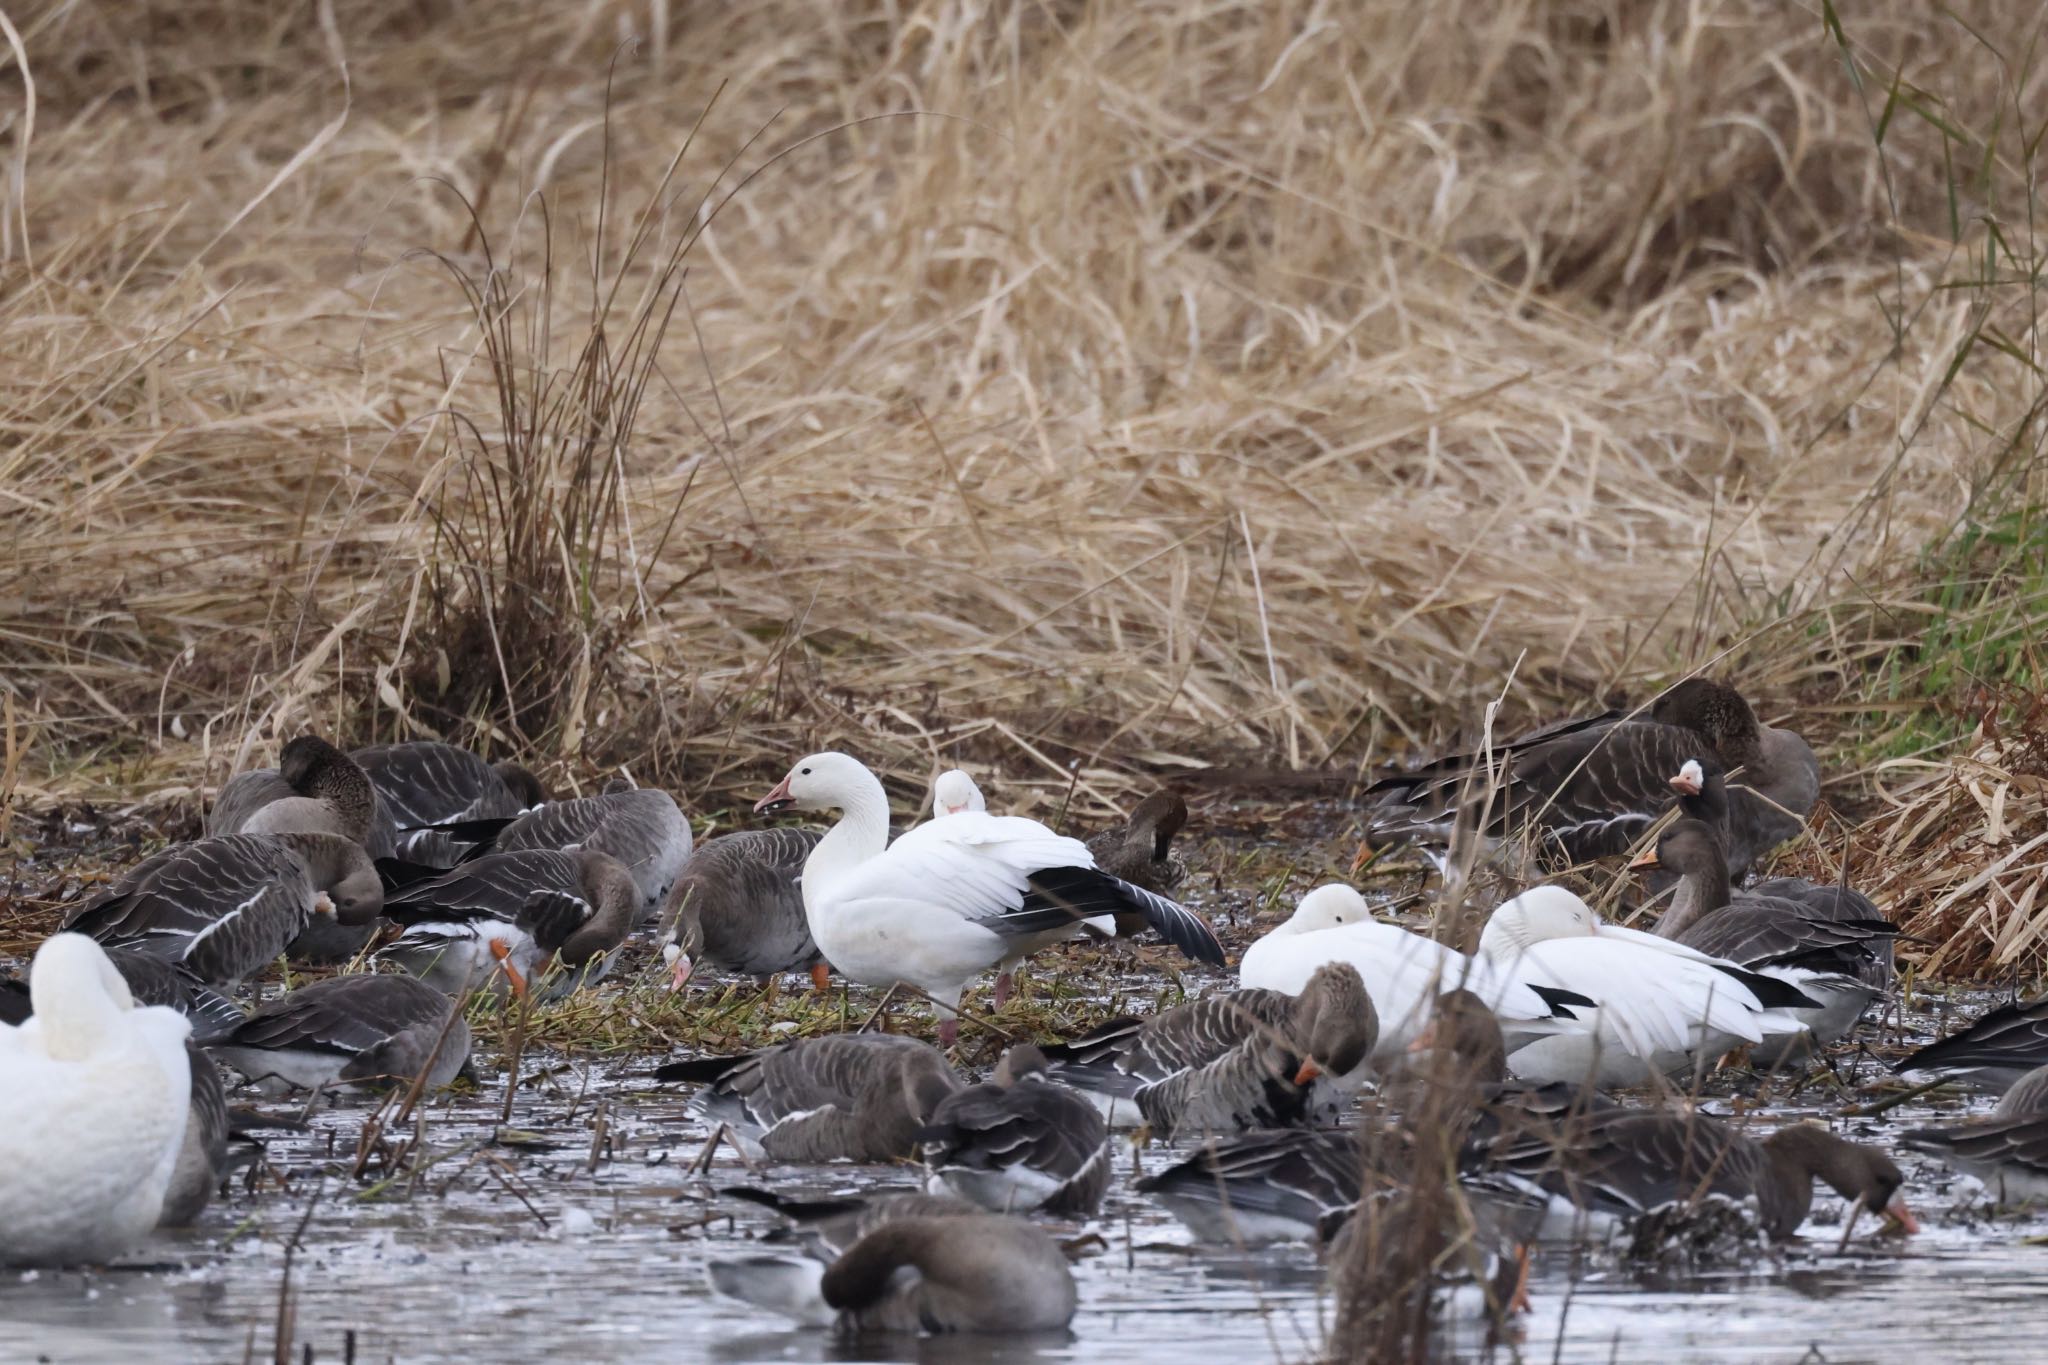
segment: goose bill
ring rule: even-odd
[[[757,813],[772,813],[787,809],[794,805],[794,799],[790,792],[789,780],[786,776],[780,783],[756,803],[754,808]]]
[[[694,965],[690,957],[679,950],[673,944],[665,952],[665,956],[672,951],[674,955],[670,962],[671,974],[669,987],[670,991],[680,991],[689,979]]]
[[[1885,1222],[1883,1230],[1889,1232],[1895,1229],[1902,1235],[1916,1235],[1921,1231],[1918,1219],[1912,1213],[1902,1197],[1895,1197],[1884,1209]]]
[[[1629,871],[1650,870],[1657,870],[1662,867],[1654,847],[1639,855],[1627,865]]]
[[[1294,1083],[1297,1087],[1309,1085],[1323,1073],[1314,1060],[1306,1060],[1300,1066],[1294,1078]]]
[[[501,941],[492,941],[489,946],[489,950],[506,977],[514,997],[523,1000],[526,996],[528,987],[525,977],[510,961],[510,946]]]

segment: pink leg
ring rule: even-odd
[[[948,1015],[940,1023],[938,1029],[938,1036],[940,1044],[945,1047],[953,1047],[957,1042],[959,1027],[959,1020],[957,1016]]]
[[[994,988],[994,1007],[998,1010],[1003,1009],[1013,994],[1014,980],[1014,972],[1006,970],[998,974]]]

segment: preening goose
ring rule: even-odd
[[[550,802],[518,818],[466,857],[473,859],[490,853],[588,850],[606,854],[625,867],[640,892],[642,916],[656,915],[691,854],[692,838],[689,823],[669,793],[653,788],[626,789],[588,797]]]
[[[1730,862],[1745,871],[1756,856],[1797,833],[1819,796],[1818,763],[1806,742],[1791,731],[1760,725],[1746,700],[1731,688],[1707,678],[1691,678],[1666,691],[1641,717],[1607,716],[1556,726],[1496,746],[1491,755],[1453,755],[1376,783],[1367,793],[1374,803],[1367,834],[1371,843],[1446,840],[1461,817],[1484,834],[1502,838],[1531,828],[1549,853],[1572,863],[1627,852],[1674,799],[1668,778],[1689,760],[1708,755],[1730,772],[1741,769],[1729,794]]]
[[[0,1090],[8,1099],[0,1136],[0,1264],[59,1265],[107,1261],[139,1246],[159,1220],[191,1112],[192,1082],[186,1047],[189,1026],[183,1016],[163,1007],[135,1007],[126,984],[98,944],[80,934],[58,933],[39,946],[29,973],[33,1017],[18,1026],[0,1026]]]
[[[1070,1322],[1078,1302],[1074,1282],[1063,1252],[1046,1232],[1021,1219],[991,1212],[953,1217],[902,1216],[881,1224],[832,1261],[763,1256],[713,1263],[709,1268],[710,1283],[720,1293],[816,1327],[833,1327],[846,1336],[872,1332],[1010,1334],[1059,1331]]]
[[[640,890],[623,865],[605,854],[587,847],[573,851],[530,850],[490,854],[394,894],[386,904],[387,914],[405,927],[378,955],[452,996],[479,989],[501,998],[531,994],[536,1001],[557,1000],[604,977],[641,912]]]
[[[1334,1121],[1361,1085],[1380,1030],[1374,1007],[1356,966],[1340,960],[1318,966],[1296,996],[1269,989],[1239,989],[1180,1005],[1146,1018],[1114,1019],[1072,1042],[1047,1050],[1056,1063],[1054,1075],[1089,1097],[1114,1124],[1148,1123],[1159,1137],[1212,1134]]]
[[[1804,1035],[1804,1025],[1786,1011],[1819,1005],[1792,985],[1650,934],[1603,922],[1580,898],[1562,887],[1541,885],[1497,907],[1482,933],[1479,950],[1496,968],[1522,979],[1570,990],[1597,1002],[1590,1029],[1543,1038],[1518,1048],[1510,1038],[1509,1069],[1522,1080],[1606,1086],[1642,1085],[1707,1062],[1735,1047],[1787,1035]]]
[[[1809,1213],[1817,1177],[1865,1211],[1880,1213],[1910,1234],[1919,1228],[1899,1191],[1904,1179],[1896,1164],[1876,1149],[1849,1142],[1814,1124],[1790,1123],[1758,1142],[1706,1114],[1613,1110],[1587,1114],[1560,1143],[1552,1133],[1514,1134],[1488,1148],[1482,1160],[1489,1177],[1520,1184],[1551,1196],[1580,1231],[1598,1231],[1674,1205],[1695,1205],[1712,1198],[1753,1203],[1762,1232],[1775,1241],[1792,1238]]]
[[[1912,1130],[1899,1135],[1905,1147],[1937,1156],[1949,1166],[1981,1181],[1998,1204],[2048,1203],[2048,1066],[2027,1073],[2007,1091],[1990,1117],[1943,1127]]]
[[[1170,895],[1186,877],[1186,863],[1170,849],[1173,840],[1187,822],[1188,812],[1184,799],[1170,791],[1158,791],[1144,799],[1124,822],[1090,836],[1086,842],[1100,869],[1153,893]]]
[[[339,1084],[374,1087],[408,1084],[424,1070],[429,1090],[449,1085],[469,1058],[471,1033],[456,1000],[411,976],[389,974],[351,974],[311,982],[263,1004],[237,1029],[211,1046],[210,1051],[253,1082],[271,1089],[321,1090]]]
[[[1657,933],[1703,953],[1784,980],[1819,1002],[1819,1008],[1794,1010],[1816,1043],[1829,1043],[1847,1035],[1884,989],[1869,982],[1887,977],[1896,927],[1881,918],[1843,920],[1814,913],[1806,901],[1731,890],[1730,876],[1714,831],[1703,822],[1685,818],[1667,828],[1653,853],[1637,860],[1637,866],[1657,866],[1682,876],[1679,898],[1658,923]],[[1756,1048],[1753,1059],[1771,1063],[1798,1040],[1789,1038],[1777,1046]]]
[[[2017,1001],[1992,1009],[1969,1026],[1904,1058],[1893,1068],[1903,1075],[1921,1074],[1966,1082],[1978,1088],[2002,1093],[2035,1070],[2048,1065],[2048,995],[2024,1002]]]
[[[1154,1196],[1202,1241],[1225,1245],[1316,1239],[1347,1212],[1360,1196],[1363,1172],[1358,1135],[1349,1129],[1307,1128],[1253,1131],[1204,1143],[1191,1157],[1136,1181],[1134,1189]]]
[[[1208,924],[1182,907],[1098,871],[1084,846],[1028,819],[965,812],[926,822],[889,844],[889,805],[882,785],[866,767],[844,754],[824,753],[801,759],[755,809],[841,810],[842,817],[815,847],[805,865],[802,888],[811,934],[827,960],[846,978],[872,986],[911,985],[927,993],[942,1010],[941,1039],[949,1043],[958,1035],[957,1006],[968,980],[1046,942],[1085,933],[1113,934],[1115,913],[1136,910],[1169,941],[1195,959],[1220,964],[1223,952]]]
[[[310,832],[337,834],[378,854],[389,851],[390,829],[367,773],[351,757],[318,736],[301,736],[284,745],[278,768],[249,770],[232,777],[223,787],[205,824],[207,835]]]
[[[800,884],[804,864],[822,836],[809,831],[782,828],[724,834],[699,845],[677,878],[664,907],[663,957],[671,970],[671,988],[681,988],[699,961],[762,979],[793,971],[809,971],[816,990],[826,989],[828,968],[809,931]]]
[[[816,1198],[794,1196],[755,1187],[722,1187],[718,1193],[769,1209],[787,1220],[788,1226],[769,1234],[765,1241],[796,1242],[808,1256],[829,1262],[845,1252],[863,1236],[890,1221],[908,1217],[940,1218],[977,1215],[986,1212],[979,1206],[955,1197],[902,1188]]]
[[[914,1156],[918,1134],[942,1101],[962,1085],[943,1055],[928,1044],[898,1035],[857,1033],[796,1040],[739,1056],[698,1058],[665,1064],[654,1073],[660,1081],[697,1083],[704,1087],[692,1104],[709,1118],[723,1123],[748,1154],[789,1161],[818,1162],[843,1159],[859,1162],[882,1162]]]
[[[987,1083],[966,1087],[942,1099],[918,1135],[934,1194],[946,1189],[994,1212],[1043,1212],[1059,1216],[1090,1216],[1096,1212],[1110,1179],[1112,1154],[1108,1130],[1097,1108],[1071,1088],[1047,1077],[1045,1055],[1030,1044],[1010,1047]]]
[[[287,953],[318,917],[353,927],[373,923],[382,911],[383,895],[375,867],[361,846],[334,834],[288,833],[271,835],[244,834],[210,837],[164,850],[131,868],[114,885],[66,915],[65,928],[86,934],[106,945],[128,949],[183,966],[206,985],[228,987]]]
[[[489,763],[469,750],[436,741],[413,741],[367,746],[352,751],[349,756],[366,773],[392,829],[396,856],[414,864],[451,867],[471,842],[438,827],[466,822],[512,819],[548,801],[548,791],[529,770],[510,762]]]
[[[1574,1018],[1591,1000],[1548,982],[1538,984],[1393,925],[1375,922],[1363,897],[1350,886],[1333,883],[1307,893],[1291,917],[1246,949],[1240,964],[1240,985],[1298,995],[1321,966],[1342,961],[1356,969],[1377,1013],[1378,1035],[1370,1056],[1377,1066],[1401,1056],[1423,1028],[1437,994],[1461,988],[1471,989],[1493,1008],[1512,1045],[1517,1046],[1562,1030],[1582,1031],[1589,1026]]]

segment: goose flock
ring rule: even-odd
[[[1198,880],[1173,842],[1190,821],[1184,798],[1162,790],[1086,841],[998,812],[964,770],[937,777],[926,817],[892,839],[890,797],[869,767],[839,751],[800,757],[754,808],[831,818],[823,830],[771,825],[697,841],[670,794],[620,783],[594,796],[555,798],[531,772],[434,741],[343,750],[311,735],[224,784],[198,839],[161,850],[72,906],[18,979],[0,980],[0,1082],[14,1102],[0,1133],[0,1265],[100,1265],[201,1218],[249,1118],[236,1092],[438,1091],[470,1071],[473,1010],[563,1000],[612,980],[670,993],[721,972],[776,988],[786,973],[878,991],[868,1023],[735,1055],[675,1055],[636,1071],[657,1091],[675,1087],[750,1164],[915,1166],[903,1187],[827,1198],[750,1183],[723,1191],[786,1222],[773,1241],[710,1266],[716,1292],[798,1323],[843,1331],[1020,1333],[1066,1329],[1080,1298],[1060,1230],[1095,1218],[1121,1167],[1202,1246],[1302,1240],[1319,1248],[1341,1293],[1424,1294],[1431,1309],[1503,1318],[1525,1304],[1531,1249],[1546,1241],[1672,1241],[1760,1250],[1798,1235],[1820,1182],[1895,1236],[1918,1231],[1893,1157],[1821,1123],[1710,1116],[1696,1095],[1716,1070],[1802,1068],[1857,1032],[1894,989],[1894,925],[1854,887],[1752,875],[1802,829],[1820,794],[1820,764],[1796,732],[1763,725],[1735,689],[1693,677],[1637,712],[1574,721],[1385,778],[1364,791],[1364,859],[1412,846],[1437,861],[1460,839],[1557,872],[1495,905],[1467,942],[1392,921],[1346,881],[1318,885],[1236,955],[1234,983],[1215,927],[1175,896]],[[2004,1006],[1896,1063],[1906,1078],[1956,1081],[2004,1096],[1989,1117],[1902,1133],[1899,1142],[1980,1181],[2000,1203],[2048,1198],[2048,999]],[[1067,1038],[1028,1038],[1008,1009],[1026,961],[1058,944],[1156,938],[1215,986]],[[1594,909],[1577,874],[1600,859],[1643,892],[1638,929]],[[984,1080],[963,1072],[962,1019],[1001,1033],[1007,1045]],[[930,1006],[937,1044],[888,1030],[891,1000]],[[1412,1281],[1384,1289],[1404,1253],[1419,1258]],[[964,1002],[988,977],[994,1021]],[[282,961],[293,988],[266,989]]]

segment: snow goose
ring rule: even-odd
[[[2016,1001],[1990,1010],[1966,1028],[1914,1052],[1894,1065],[1897,1073],[1961,1081],[1981,1089],[2002,1093],[2033,1071],[2048,1065],[2048,995],[2028,1001]]]
[[[1707,678],[1691,678],[1664,692],[1644,715],[1608,715],[1557,725],[1495,746],[1490,754],[1455,754],[1377,783],[1366,793],[1374,802],[1367,838],[1373,845],[1404,841],[1443,842],[1461,818],[1496,838],[1533,827],[1550,853],[1572,862],[1625,853],[1675,800],[1668,778],[1689,760],[1709,756],[1730,772],[1739,768],[1740,785],[1729,795],[1730,862],[1745,871],[1756,856],[1797,833],[1819,796],[1818,764],[1809,746],[1794,732],[1760,725],[1747,701],[1732,688]]]
[[[1060,1331],[1071,1321],[1078,1302],[1071,1270],[1058,1244],[1043,1230],[1015,1216],[979,1212],[949,1217],[906,1215],[887,1219],[831,1261],[769,1255],[715,1262],[709,1268],[710,1283],[722,1294],[816,1327],[834,1327],[842,1336],[869,1333],[963,1333],[1010,1334]]]
[[[2006,1092],[1990,1117],[1943,1127],[1912,1130],[1900,1135],[1900,1142],[1908,1148],[1934,1155],[1951,1167],[1981,1181],[1999,1205],[2048,1202],[2048,1066],[2027,1073]]]
[[[378,953],[379,960],[391,962],[452,996],[483,989],[502,1000],[509,994],[550,1002],[603,979],[641,911],[640,890],[623,865],[608,855],[587,847],[573,851],[529,850],[491,854],[394,894],[386,904],[386,914],[404,926],[400,936]]]
[[[251,1081],[267,1089],[323,1090],[341,1083],[369,1087],[409,1083],[425,1070],[430,1090],[449,1085],[469,1058],[471,1033],[455,999],[410,976],[390,974],[350,974],[309,983],[263,1004],[245,1022],[208,1049]]]
[[[1110,1179],[1112,1151],[1107,1127],[1094,1105],[1072,1089],[1047,1077],[1045,1054],[1030,1044],[1010,1047],[988,1082],[964,1088],[942,1099],[918,1135],[933,1194],[947,1189],[993,1212],[1043,1212],[1059,1216],[1089,1217],[1096,1212]]]
[[[724,1123],[749,1156],[808,1162],[830,1161],[881,1162],[913,1157],[919,1131],[944,1099],[962,1085],[941,1052],[918,1040],[889,1034],[857,1033],[796,1040],[739,1056],[698,1058],[665,1064],[655,1073],[658,1080],[702,1084],[693,1106],[712,1120]]]
[[[1049,1050],[1057,1078],[1081,1091],[1118,1125],[1146,1122],[1162,1138],[1331,1122],[1362,1085],[1379,1029],[1377,1015],[1356,966],[1337,960],[1317,967],[1297,995],[1261,988],[1239,989],[1180,1005],[1150,1017],[1114,1019],[1081,1038]]]
[[[935,780],[932,789],[932,814],[935,819],[966,812],[986,813],[986,798],[970,775],[958,768],[942,772]]]
[[[1658,934],[1709,955],[1788,982],[1821,1003],[1817,1009],[1792,1011],[1804,1022],[1813,1042],[1826,1044],[1846,1036],[1883,992],[1897,928],[1881,918],[1843,919],[1815,912],[1808,901],[1754,893],[1732,893],[1727,866],[1714,831],[1703,822],[1686,818],[1667,828],[1653,852],[1637,860],[1634,867],[1660,867],[1681,875],[1681,895],[1656,925]],[[1804,1041],[1790,1036],[1777,1045],[1753,1048],[1753,1060],[1770,1064]],[[1831,904],[1849,904],[1844,896]]]
[[[1345,962],[1356,968],[1377,1014],[1378,1034],[1370,1059],[1382,1066],[1401,1056],[1423,1028],[1436,995],[1467,987],[1492,1006],[1513,1046],[1563,1030],[1580,1031],[1587,1027],[1572,1017],[1592,1001],[1546,980],[1536,984],[1404,929],[1374,920],[1362,895],[1347,885],[1335,882],[1305,894],[1290,918],[1247,948],[1240,963],[1240,986],[1298,994],[1325,963]]]
[[[1039,946],[1084,932],[1108,936],[1118,911],[1138,911],[1170,942],[1192,958],[1220,965],[1223,952],[1208,924],[1183,907],[1098,871],[1085,846],[1028,819],[965,812],[923,823],[889,844],[889,805],[882,784],[864,765],[842,753],[820,753],[800,760],[755,810],[840,810],[843,816],[821,840],[806,862],[801,888],[813,938],[832,967],[854,981],[873,986],[906,984],[924,991],[942,1010],[941,1039],[950,1044],[958,1034],[957,1005],[967,982],[988,968],[1004,966]]]
[[[1520,979],[1573,991],[1598,1003],[1590,1029],[1543,1038],[1519,1047],[1510,1040],[1509,1069],[1523,1080],[1606,1086],[1642,1085],[1710,1061],[1738,1045],[1804,1033],[1804,1025],[1787,1011],[1819,1004],[1792,985],[1651,934],[1604,923],[1581,899],[1562,887],[1540,885],[1496,908],[1480,937],[1481,956]]]
[[[656,916],[690,856],[692,844],[690,825],[671,795],[656,788],[608,790],[596,796],[549,802],[518,818],[465,857],[472,859],[497,853],[537,850],[568,851],[586,849],[608,855],[626,868],[640,891],[642,916]]]
[[[1813,1123],[1791,1123],[1758,1141],[1705,1114],[1619,1109],[1588,1114],[1560,1142],[1553,1133],[1516,1133],[1492,1145],[1482,1157],[1488,1176],[1548,1195],[1573,1236],[1603,1235],[1621,1224],[1675,1205],[1696,1206],[1714,1197],[1753,1205],[1761,1231],[1775,1242],[1792,1238],[1811,1210],[1814,1179],[1819,1178],[1862,1211],[1877,1212],[1909,1234],[1919,1228],[1899,1191],[1904,1177],[1895,1163],[1881,1151],[1848,1141]]]
[[[132,948],[116,947],[108,950],[108,957],[125,981],[135,1004],[169,1007],[186,1016],[193,1027],[193,1042],[202,1044],[240,1022],[247,1012],[227,997],[200,982],[196,976],[177,963],[166,962]],[[27,981],[0,977],[0,1022],[18,1024],[31,1016],[32,1008]]]
[[[416,864],[452,867],[471,841],[444,826],[510,820],[548,801],[548,792],[536,776],[522,766],[508,762],[490,763],[467,749],[436,741],[412,741],[366,746],[351,751],[349,757],[366,773],[392,831],[395,856]]]
[[[821,837],[817,833],[790,828],[727,833],[699,845],[674,883],[664,909],[663,956],[671,971],[671,987],[680,989],[699,960],[727,970],[770,980],[783,972],[808,971],[817,990],[826,989],[828,967],[811,936],[800,885],[804,864]]]
[[[133,867],[109,888],[68,914],[64,926],[102,942],[181,965],[208,986],[229,987],[283,955],[318,917],[351,926],[373,923],[382,910],[382,892],[374,865],[360,846],[336,834],[290,833],[271,835],[243,834],[210,837],[164,850]]]
[[[159,1220],[191,1112],[192,1083],[186,1045],[190,1025],[170,1008],[135,1006],[125,983],[99,945],[79,934],[58,933],[39,946],[29,971],[33,1017],[18,1026],[0,1026],[0,1089],[9,1099],[0,1138],[0,1264],[58,1265],[106,1261],[139,1246]]]
[[[1186,863],[1170,849],[1173,840],[1187,822],[1188,812],[1184,799],[1170,791],[1158,791],[1144,799],[1124,822],[1089,837],[1086,842],[1099,867],[1112,875],[1156,894],[1170,895],[1186,877]]]

